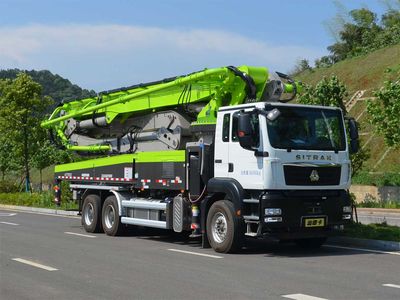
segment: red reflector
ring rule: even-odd
[[[244,137],[245,136],[245,132],[243,131],[239,131],[238,134],[239,137]]]

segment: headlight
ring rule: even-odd
[[[344,206],[343,209],[343,213],[351,213],[352,211],[352,207],[350,206]]]
[[[263,220],[267,223],[269,223],[282,222],[282,217],[268,217]]]
[[[276,215],[280,215],[282,214],[282,210],[279,208],[266,208],[265,211],[265,215],[269,216]]]

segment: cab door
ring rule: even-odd
[[[229,165],[229,149],[230,139],[231,117],[231,112],[219,112],[217,118],[217,122],[215,140],[214,168],[214,177],[228,177]]]
[[[263,187],[263,158],[255,155],[255,151],[244,149],[240,144],[237,135],[237,118],[234,117],[237,112],[231,115],[231,130],[228,155],[228,176],[237,180],[241,184],[243,188],[250,189],[259,189]],[[259,116],[255,114],[254,119],[255,134],[258,138],[258,147],[262,149],[262,141],[260,131]]]

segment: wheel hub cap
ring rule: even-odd
[[[93,223],[94,215],[94,208],[92,203],[89,203],[86,208],[84,216],[85,222],[87,225],[91,225]]]
[[[115,220],[115,213],[114,208],[110,205],[109,204],[106,208],[105,215],[105,224],[107,227],[108,228],[112,228],[114,224]]]
[[[213,218],[213,222],[212,231],[213,238],[216,242],[221,243],[225,241],[227,232],[227,222],[226,218],[222,213],[218,212]]]

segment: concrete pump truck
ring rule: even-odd
[[[203,247],[211,247],[218,252],[232,252],[240,249],[246,237],[293,241],[302,246],[316,247],[322,245],[329,233],[350,222],[353,213],[348,191],[351,177],[350,151],[357,151],[357,127],[354,119],[345,119],[340,108],[287,103],[302,86],[283,73],[269,72],[266,67],[234,66],[201,70],[190,74],[103,92],[94,97],[61,103],[41,126],[48,128],[56,142],[66,148],[93,157],[82,161],[55,166],[56,187],[55,202],[61,202],[60,182],[68,181],[73,192],[73,198],[78,201],[84,229],[88,232],[104,232],[111,236],[119,235],[129,224],[189,233],[193,237],[201,237]]]

